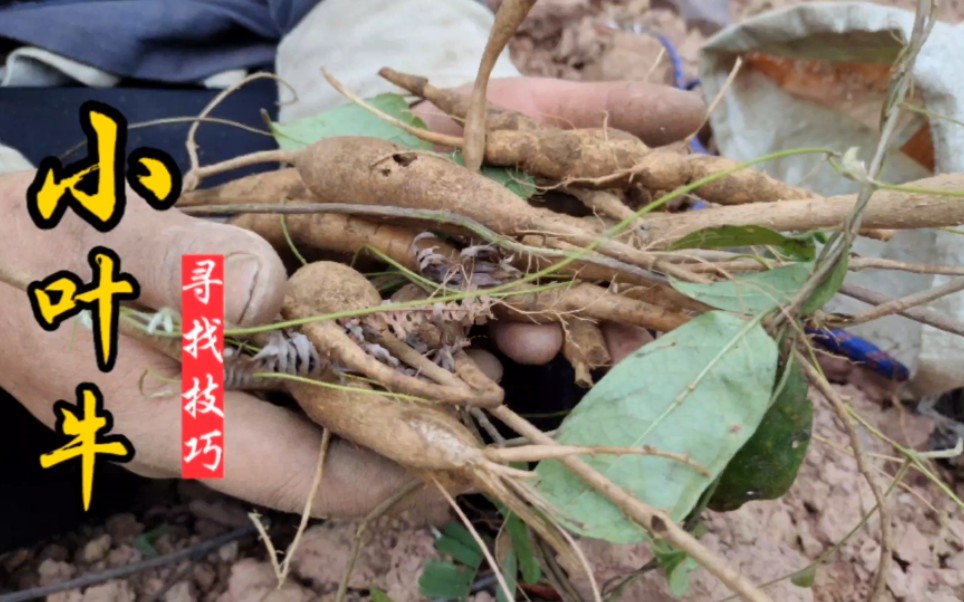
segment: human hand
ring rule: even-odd
[[[277,316],[282,302],[286,277],[284,266],[269,244],[253,233],[227,225],[191,218],[174,209],[162,212],[155,211],[128,189],[127,209],[120,224],[106,235],[98,232],[70,210],[54,230],[38,230],[27,213],[26,191],[35,173],[30,171],[0,175],[0,263],[37,281],[63,269],[76,273],[85,283],[92,277],[86,254],[94,246],[103,245],[115,251],[120,259],[119,271],[132,275],[142,288],[138,302],[153,309],[180,308],[180,262],[183,254],[216,253],[225,255],[225,321],[233,325],[246,326],[269,322]],[[76,403],[75,389],[79,383],[94,382],[103,394],[105,408],[113,415],[112,433],[126,436],[135,448],[134,459],[124,466],[139,475],[156,478],[179,478],[182,452],[179,364],[136,340],[120,337],[114,369],[107,373],[98,371],[91,335],[73,319],[48,333],[34,320],[27,293],[0,283],[0,330],[8,343],[0,347],[0,385],[51,429],[55,425],[54,403],[59,400]],[[225,393],[225,479],[204,481],[208,486],[247,501],[285,511],[301,512],[310,489],[321,444],[321,429],[298,414],[239,392]],[[359,517],[396,492],[409,478],[398,466],[369,451],[346,442],[333,440],[328,452],[323,481],[315,497],[314,515]],[[158,389],[172,392],[165,397],[150,397]],[[145,372],[149,374],[143,390],[139,384]]]
[[[662,85],[639,82],[576,82],[545,78],[520,77],[491,80],[488,87],[488,99],[494,105],[522,113],[541,122],[561,127],[610,127],[632,133],[651,146],[660,146],[681,140],[701,126],[705,113],[705,106],[697,95]],[[495,344],[506,356],[521,364],[545,364],[560,352],[564,341],[560,325],[501,321],[491,323],[490,334]],[[653,338],[646,330],[638,327],[604,322],[601,326],[614,364]],[[430,129],[449,134],[461,134],[461,127],[431,104],[423,101],[413,109]],[[469,94],[472,85],[468,84],[458,90]]]
[[[281,303],[286,275],[278,256],[262,238],[241,229],[188,217],[175,210],[156,212],[131,191],[124,219],[112,232],[100,234],[69,210],[55,230],[42,231],[34,226],[26,210],[26,191],[34,175],[34,171],[0,175],[0,206],[7,218],[0,225],[0,256],[4,264],[34,280],[67,269],[87,281],[91,275],[86,259],[89,249],[101,244],[115,251],[121,259],[120,271],[133,275],[142,288],[138,302],[153,309],[180,308],[180,257],[192,253],[220,253],[225,255],[226,321],[240,327],[268,322],[276,316]],[[0,327],[13,344],[0,348],[0,361],[5,368],[0,384],[46,426],[54,426],[53,404],[59,399],[73,403],[77,384],[93,380],[103,394],[105,407],[113,416],[113,433],[125,435],[135,447],[135,458],[124,466],[139,475],[157,478],[178,478],[181,464],[179,391],[168,397],[153,397],[139,385],[143,374],[177,379],[179,364],[138,341],[121,337],[114,370],[107,373],[98,372],[91,342],[74,336],[75,322],[67,321],[56,332],[46,332],[34,320],[26,293],[0,283]],[[286,511],[300,512],[308,495],[320,446],[320,429],[297,414],[237,391],[225,394],[225,479],[205,482],[214,489],[254,503]],[[662,144],[685,135],[699,124],[701,104],[689,95],[657,86],[613,84],[584,85],[552,80],[514,79],[493,81],[490,90],[494,103],[543,119],[580,126],[601,125],[608,111],[608,124],[637,134],[651,144]],[[395,492],[410,476],[390,461],[347,442],[334,441],[328,453],[323,482],[314,500],[313,515],[359,517]],[[547,360],[557,353],[563,337],[558,327],[511,323],[497,326],[501,348],[516,351],[524,347],[521,361]],[[647,334],[617,325],[603,325],[617,358],[638,346]],[[436,129],[452,131],[458,126],[424,106],[423,117]],[[635,115],[651,115],[651,119],[634,126]]]

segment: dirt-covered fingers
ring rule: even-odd
[[[540,324],[518,321],[498,321],[490,324],[489,333],[498,349],[508,357],[517,363],[528,365],[541,365],[549,362],[561,351],[564,339],[562,329],[557,323]]]
[[[93,383],[102,394],[104,407],[113,417],[111,433],[125,436],[134,448],[134,458],[124,466],[135,473],[152,478],[177,478],[181,469],[181,388],[178,364],[135,340],[120,337],[115,368],[107,373],[97,371],[92,334],[75,319],[66,322],[55,332],[45,332],[33,319],[26,293],[0,284],[0,325],[8,339],[18,344],[0,347],[0,362],[4,367],[0,385],[49,428],[55,427],[54,403],[61,400],[76,404],[76,388],[79,383]],[[311,484],[321,442],[321,430],[297,414],[239,392],[226,393],[223,459],[226,478],[208,483],[211,487],[250,502],[292,512],[302,510]],[[314,509],[318,516],[362,516],[390,495],[410,477],[393,464],[353,445],[337,443],[330,450],[324,479]]]
[[[614,365],[646,344],[655,339],[649,331],[641,327],[609,322],[601,324],[601,328],[613,365]]]
[[[32,222],[27,209],[27,191],[35,172],[27,171],[0,176],[0,206],[9,218],[0,223],[0,254],[8,264],[29,279],[39,279],[62,270],[68,270],[87,283],[92,277],[92,268],[88,259],[92,248],[103,247],[113,252],[119,261],[119,272],[132,275],[140,287],[139,302],[156,309],[165,307],[179,309],[181,292],[181,257],[186,254],[223,254],[225,258],[225,319],[231,324],[246,325],[263,322],[274,318],[280,307],[286,274],[280,258],[267,242],[253,233],[231,226],[192,218],[176,210],[156,211],[128,188],[124,214],[117,226],[107,233],[100,232],[69,209],[54,229],[42,230]]]
[[[556,323],[538,324],[518,321],[498,321],[490,324],[489,333],[498,349],[512,360],[520,364],[537,365],[545,364],[555,358],[562,348],[564,341],[563,329]],[[649,331],[641,327],[611,322],[604,322],[600,325],[613,366],[617,363],[653,339]]]
[[[682,139],[700,127],[705,116],[705,106],[701,98],[694,93],[675,89],[667,86],[642,82],[617,81],[611,82],[578,82],[546,78],[520,77],[491,80],[488,89],[488,99],[493,105],[521,113],[547,124],[565,128],[582,128],[609,127],[632,133],[651,146],[662,146]],[[461,127],[430,103],[421,103],[416,108],[416,112],[430,129],[449,134],[461,134]],[[471,90],[471,84],[456,89],[467,95]]]

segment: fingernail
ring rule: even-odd
[[[250,315],[256,313],[256,288],[258,277],[262,270],[261,262],[258,257],[247,254],[232,254],[225,259],[224,269],[225,319],[228,323],[235,325],[243,324]]]

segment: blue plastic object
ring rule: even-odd
[[[807,328],[806,332],[811,336],[812,340],[829,351],[845,356],[853,362],[863,364],[882,376],[897,381],[906,381],[909,377],[909,371],[907,367],[871,343],[842,329],[827,330]]]

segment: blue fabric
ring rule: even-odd
[[[0,36],[19,45],[36,46],[125,78],[172,84],[189,84],[229,69],[272,69],[277,45],[320,0],[43,0],[0,4]]]
[[[0,88],[0,142],[18,150],[35,165],[52,154],[67,162],[79,161],[86,152],[84,136],[79,117],[79,107],[89,99],[102,102],[120,111],[130,125],[166,118],[197,116],[220,91],[195,87],[166,89],[159,87],[90,88],[77,86],[60,88]],[[273,138],[222,124],[206,123],[199,127],[196,138],[199,148],[199,158],[202,164],[216,163],[244,154],[277,148]],[[272,120],[277,120],[278,87],[272,80],[263,79],[254,81],[226,97],[215,110],[215,116],[259,130],[266,129],[259,112],[264,109]],[[157,148],[172,155],[182,173],[190,167],[184,143],[191,123],[181,122],[129,129],[126,153],[140,147]],[[252,173],[274,169],[271,163],[218,175],[204,181],[204,186],[212,186]]]

